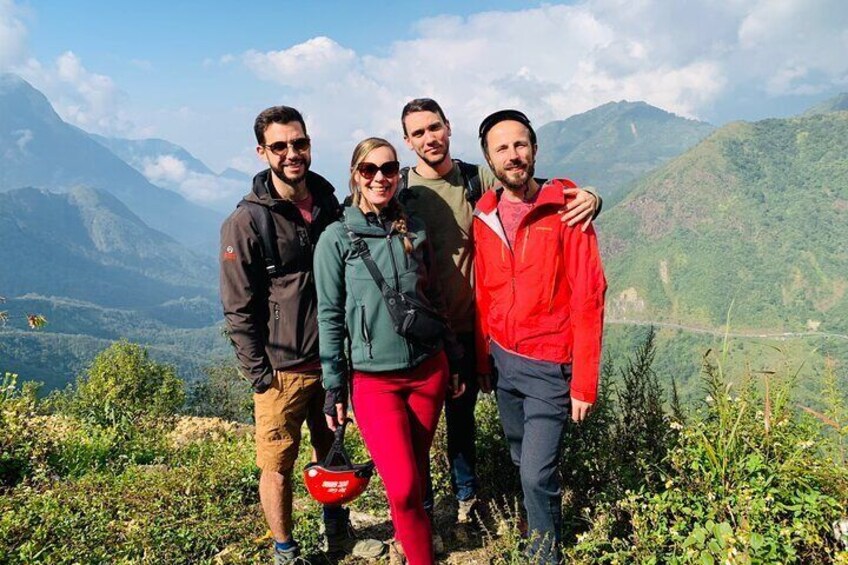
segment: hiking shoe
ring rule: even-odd
[[[324,551],[329,554],[349,554],[359,558],[371,559],[379,557],[386,553],[386,547],[384,543],[375,539],[356,539],[349,518],[349,509],[344,509],[342,514],[339,518],[325,519],[324,524]]]
[[[300,556],[300,549],[298,545],[295,545],[288,549],[280,549],[274,546],[274,559],[273,561],[274,565],[309,565],[309,561]]]
[[[468,524],[472,522],[476,515],[477,500],[475,496],[466,500],[458,500],[457,523],[460,524]]]

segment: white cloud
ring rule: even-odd
[[[339,159],[346,158],[355,142],[365,135],[381,135],[400,140],[399,112],[405,102],[417,96],[433,96],[442,104],[452,121],[456,149],[465,148],[471,158],[477,160],[476,126],[487,113],[506,106],[522,108],[538,125],[585,110],[608,101],[625,98],[644,100],[685,115],[696,115],[699,109],[719,95],[725,82],[719,65],[708,58],[687,57],[678,62],[672,57],[654,58],[658,52],[677,52],[659,44],[651,35],[631,32],[634,24],[605,16],[605,10],[616,13],[606,2],[543,7],[515,12],[486,12],[466,18],[440,17],[421,21],[416,25],[417,37],[392,44],[386,56],[360,56],[327,38],[316,38],[284,50],[265,53],[247,52],[242,60],[259,78],[285,86],[292,91],[291,102],[305,112],[310,130],[325,141],[324,149]]]
[[[452,121],[455,156],[479,161],[476,127],[483,115],[509,105],[525,110],[536,124],[563,118],[615,99],[642,100],[685,116],[703,118],[735,106],[730,95],[756,101],[810,95],[848,84],[848,4],[842,0],[690,0],[585,0],[512,11],[488,11],[466,17],[442,16],[417,21],[406,39],[387,44],[376,38],[374,54],[359,53],[331,37],[319,36],[294,45],[279,45],[275,50],[210,53],[202,67],[235,75],[237,63],[276,88],[259,89],[238,77],[245,96],[227,101],[226,112],[216,107],[164,108],[130,117],[126,96],[109,76],[88,70],[71,50],[51,62],[27,59],[26,13],[10,0],[0,0],[0,67],[11,67],[46,94],[63,118],[87,130],[125,137],[165,136],[189,146],[196,136],[183,132],[210,131],[198,152],[213,165],[231,164],[246,172],[261,166],[250,151],[249,126],[259,90],[268,90],[268,103],[287,103],[302,109],[315,142],[314,167],[336,179],[343,178],[353,144],[366,135],[382,135],[397,143],[405,162],[413,156],[402,147],[399,114],[404,103],[415,96],[432,96],[441,102]],[[160,163],[153,170],[164,179],[180,174],[175,164]],[[194,194],[209,193],[196,182],[188,189]],[[209,124],[210,108],[217,112],[216,124]],[[147,63],[141,58],[133,64],[146,69]],[[251,105],[247,112],[230,103]],[[138,123],[155,124],[141,130]],[[179,182],[188,182],[188,170]]]
[[[13,135],[18,136],[15,142],[19,149],[20,153],[27,153],[26,147],[32,140],[34,138],[33,133],[30,129],[24,129],[18,130],[12,132]]]
[[[152,183],[161,187],[176,191],[189,200],[200,204],[228,208],[231,203],[237,200],[247,190],[244,181],[225,178],[191,170],[186,162],[173,155],[159,155],[154,157],[147,157],[137,162],[129,163],[136,168]]]
[[[0,0],[0,71],[7,70],[20,63],[25,57],[27,50],[27,30],[23,20],[23,10],[15,5],[11,0]]]
[[[252,50],[245,53],[242,58],[246,66],[263,79],[286,85],[300,87],[307,85],[319,88],[321,83],[345,73],[350,65],[356,61],[356,55],[354,51],[342,47],[334,41],[326,37],[317,37],[284,50],[264,53]]]
[[[383,135],[400,141],[399,111],[404,103],[415,96],[431,96],[439,100],[452,120],[455,148],[470,151],[469,158],[478,159],[474,130],[482,117],[499,108],[512,106],[524,109],[536,124],[563,118],[615,99],[641,100],[688,117],[703,117],[729,93],[741,89],[754,97],[807,94],[848,82],[848,5],[842,0],[736,0],[731,2],[652,0],[590,0],[568,5],[549,5],[511,12],[493,11],[462,17],[444,16],[422,20],[414,27],[414,38],[390,44],[384,56],[361,55],[323,36],[275,52],[246,51],[241,60],[258,78],[284,86],[287,102],[305,112],[310,131],[323,141],[315,147],[343,160],[363,135]]]
[[[251,148],[244,148],[240,154],[228,160],[226,166],[251,176],[263,169],[263,165],[257,158],[255,151]]]
[[[208,57],[203,59],[202,63],[202,67],[207,69],[212,68],[219,66],[224,66],[228,65],[236,60],[235,56],[231,54],[226,54],[216,58]]]
[[[178,183],[184,180],[188,174],[188,170],[185,163],[177,157],[170,155],[161,155],[153,159],[148,158],[143,161],[141,171],[149,180],[155,184],[166,183]]]
[[[126,135],[132,133],[139,133],[133,125],[124,109],[126,96],[108,76],[88,71],[77,56],[71,51],[66,51],[56,58],[52,65],[45,66],[37,59],[28,56],[28,31],[22,17],[28,13],[27,9],[18,6],[11,0],[0,0],[0,71],[9,71],[20,75],[45,94],[63,119],[88,131],[108,135]],[[134,60],[129,63],[143,68],[151,63],[141,60]]]
[[[121,91],[110,77],[87,70],[78,56],[69,50],[57,57],[52,65],[45,67],[38,60],[31,58],[15,70],[47,96],[57,113],[65,120],[87,131],[112,136],[125,136],[138,133],[124,108],[128,96]]]
[[[234,205],[249,188],[243,181],[224,178],[212,175],[190,172],[179,184],[177,190],[190,201],[213,207],[220,208],[222,204],[229,210],[230,204]]]
[[[843,0],[784,0],[774,1],[760,0],[746,13],[738,28],[738,40],[739,52],[728,63],[737,77],[762,78],[767,95],[808,94],[826,90],[834,84],[844,84],[848,76],[848,5]]]

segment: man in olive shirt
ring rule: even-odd
[[[477,488],[475,442],[476,428],[474,412],[478,391],[491,392],[490,382],[478,383],[475,374],[474,330],[473,249],[471,230],[474,206],[482,193],[495,187],[499,183],[487,165],[473,165],[453,160],[450,154],[451,126],[439,104],[432,99],[422,98],[410,101],[403,109],[401,116],[405,143],[417,156],[417,165],[404,173],[399,197],[410,212],[423,219],[434,248],[436,266],[447,309],[447,316],[465,351],[459,377],[466,386],[466,392],[458,398],[446,400],[447,437],[452,486],[458,500],[458,523],[469,523],[476,500]],[[563,220],[572,225],[582,221],[587,226],[600,209],[601,199],[593,193],[579,189],[567,189],[567,195],[572,197],[563,214]],[[433,506],[432,485],[428,480],[428,494],[425,504],[431,512]]]

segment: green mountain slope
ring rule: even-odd
[[[803,116],[811,116],[824,113],[843,111],[848,111],[848,93],[842,93],[838,95],[812,107],[805,112],[804,112]]]
[[[0,271],[0,287],[8,297],[32,292],[49,296],[61,296],[108,306],[151,307],[166,301],[197,296],[214,298],[215,266],[212,260],[197,256],[166,235],[148,227],[115,198],[108,194],[85,188],[76,188],[65,194],[56,194],[29,188],[0,194],[0,264],[10,266]]]
[[[63,388],[70,383],[89,365],[96,355],[111,345],[114,340],[79,334],[67,334],[51,332],[35,332],[0,328],[0,373],[9,372],[19,374],[22,379],[43,382],[42,394]],[[215,328],[185,332],[163,331],[146,340],[141,336],[131,334],[125,337],[136,343],[144,343],[153,359],[175,366],[180,377],[188,382],[201,377],[203,368],[223,358],[231,358],[231,351],[224,338],[218,335]]]
[[[610,287],[608,296],[609,314],[614,319],[669,320],[685,325],[722,326],[732,304],[733,329],[751,328],[768,332],[802,332],[814,330],[848,335],[848,193],[848,112],[800,118],[731,124],[719,130],[691,150],[639,181],[627,199],[599,219],[600,234]]]
[[[7,300],[3,307],[9,314],[8,322],[0,330],[0,373],[9,370],[46,383],[46,391],[62,387],[113,340],[126,338],[150,347],[156,358],[177,365],[184,379],[197,374],[200,366],[213,358],[230,352],[226,341],[220,334],[220,306],[216,297],[214,261],[190,252],[168,236],[150,228],[110,194],[80,187],[62,195],[29,188],[0,194],[0,266],[0,290]],[[26,329],[25,314],[40,313],[48,319],[47,327],[37,333]]]
[[[221,332],[220,305],[214,300],[199,298],[172,301],[148,308],[109,308],[77,300],[31,295],[8,299],[3,306],[9,313],[8,323],[0,329],[0,374],[6,371],[16,372],[26,379],[43,381],[45,392],[65,386],[100,352],[116,340],[125,339],[147,346],[155,359],[175,365],[181,377],[190,380],[200,375],[202,367],[222,358],[232,358],[232,348]],[[49,324],[38,332],[26,329],[25,314],[36,311],[47,318]]]
[[[692,147],[714,130],[713,125],[680,117],[642,102],[622,102],[608,103],[589,111],[564,120],[549,123],[538,129],[539,154],[537,161],[537,172],[540,177],[567,176],[582,185],[592,185],[599,188],[608,209],[625,196],[633,181]]]

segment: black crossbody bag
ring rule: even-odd
[[[444,338],[447,331],[447,322],[445,318],[428,306],[416,299],[391,287],[385,280],[371,255],[367,243],[347,226],[345,226],[355,252],[362,260],[381,293],[393,323],[394,331],[405,338],[425,346],[434,347],[440,340]]]

